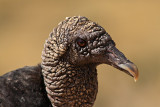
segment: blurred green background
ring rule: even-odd
[[[139,80],[135,83],[132,78],[118,70],[110,66],[106,65],[98,66],[99,91],[96,102],[94,106],[97,107],[160,107],[160,38],[160,0],[103,0],[99,1],[87,0],[78,0],[80,1],[72,0],[0,0],[0,75],[15,69],[28,65],[35,65],[41,62],[41,52],[43,48],[44,41],[47,39],[49,34],[52,30],[61,21],[65,19],[65,17],[79,15],[88,17],[91,20],[96,22],[105,28],[107,32],[111,35],[113,39],[116,43],[118,48],[126,55],[126,57],[132,61],[138,66],[140,74]]]

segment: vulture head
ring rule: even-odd
[[[53,106],[92,106],[96,98],[97,90],[98,90],[97,73],[96,66],[100,64],[107,64],[112,66],[128,74],[133,77],[135,81],[138,79],[138,71],[136,65],[134,64],[125,57],[124,54],[117,49],[114,42],[109,34],[101,26],[94,22],[89,20],[85,17],[79,16],[67,17],[64,21],[60,22],[56,28],[51,33],[44,46],[44,50],[42,52],[42,64],[41,62],[43,77],[44,75],[44,82],[46,86],[46,90],[49,98]]]

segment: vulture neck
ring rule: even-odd
[[[47,95],[51,102],[53,107],[65,106],[76,107],[80,106],[83,107],[92,107],[96,98],[97,92],[98,91],[97,72],[96,67],[91,65],[87,65],[82,67],[74,66],[65,62],[60,62],[55,66],[48,64],[50,65],[44,65],[46,64],[42,62],[42,70],[44,78],[44,82],[46,86]]]

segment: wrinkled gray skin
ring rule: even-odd
[[[42,61],[41,65],[30,67],[25,67],[15,70],[4,75],[0,77],[0,107],[52,107],[90,107],[94,104],[98,90],[97,73],[96,66],[103,63],[111,65],[125,72],[131,76],[133,76],[136,81],[138,77],[138,70],[136,66],[131,62],[115,47],[115,43],[102,27],[95,23],[89,20],[85,17],[77,16],[79,17],[73,17],[67,18],[63,21],[55,28],[46,41],[42,53]]]
[[[42,70],[44,77],[44,81],[46,86],[46,90],[49,98],[52,104],[52,106],[57,107],[61,106],[76,107],[81,106],[86,107],[90,107],[94,104],[96,97],[98,89],[97,74],[96,66],[103,63],[110,64],[109,58],[108,53],[109,55],[109,49],[115,46],[114,42],[105,30],[100,26],[94,22],[90,21],[86,17],[82,17],[72,17],[68,18],[60,23],[53,31],[50,35],[44,46],[44,49],[42,53],[42,60],[43,60],[41,65],[43,70]],[[86,46],[82,47],[78,45],[77,40],[81,38],[86,41]]]

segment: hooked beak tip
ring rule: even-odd
[[[130,74],[129,75],[133,76],[134,78],[135,83],[138,79],[139,73],[138,74],[138,69],[135,64],[134,64],[130,62],[123,64],[119,64],[118,66],[126,72]]]

